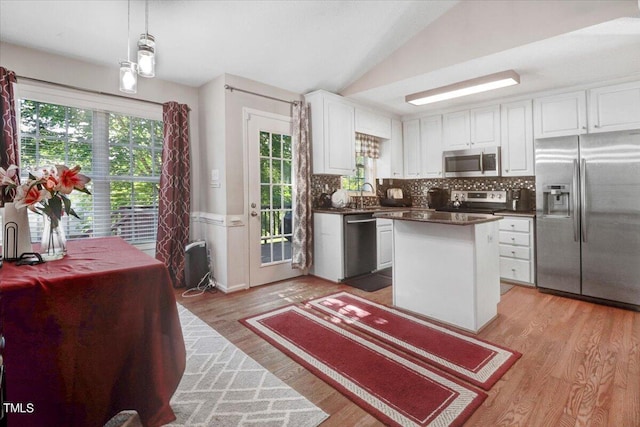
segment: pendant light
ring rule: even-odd
[[[130,0],[128,0],[127,23],[127,61],[120,62],[120,91],[127,93],[135,94],[137,91],[137,65],[130,60]]]
[[[138,43],[138,51],[137,55],[138,61],[138,74],[144,77],[151,78],[155,76],[155,38],[148,33],[148,0],[145,0],[145,33],[141,34]]]

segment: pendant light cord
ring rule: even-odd
[[[127,25],[127,60],[130,64],[131,61],[130,56],[130,0],[128,0],[128,8],[127,12],[128,16]]]
[[[145,33],[147,40],[148,38],[148,0],[145,0]]]

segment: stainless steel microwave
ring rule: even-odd
[[[443,152],[444,177],[487,177],[500,176],[500,147],[491,147],[463,150],[449,151]]]

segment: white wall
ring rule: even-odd
[[[139,78],[138,93],[128,97],[162,103],[170,100],[187,104],[191,108],[190,123],[192,167],[192,218],[191,239],[206,239],[211,252],[214,274],[223,292],[248,288],[248,246],[247,209],[246,156],[243,138],[243,107],[289,116],[291,115],[291,105],[236,91],[232,92],[224,89],[224,84],[286,100],[301,100],[301,95],[237,76],[225,74],[217,77],[199,88],[195,88],[164,81],[158,78],[150,79]],[[121,95],[118,88],[119,70],[116,59],[113,66],[100,66],[6,43],[0,43],[0,64],[18,75],[110,94]],[[220,178],[220,188],[210,187],[211,169],[218,169]]]
[[[92,91],[97,91],[109,94],[124,95],[119,90],[119,65],[116,57],[113,66],[101,66],[67,58],[42,51],[22,47],[6,43],[0,42],[0,65],[16,73],[20,85],[20,76],[29,77],[54,83],[68,85]],[[199,162],[193,160],[200,158],[198,98],[198,89],[165,81],[158,78],[150,79],[139,78],[138,85],[138,93],[134,95],[126,95],[132,99],[139,99],[162,103],[170,101],[175,101],[189,105],[191,109],[189,120],[190,128],[192,164],[192,210],[198,210],[201,203],[199,195],[201,192]],[[24,83],[32,84],[30,80],[24,79]]]
[[[248,244],[247,210],[246,156],[243,138],[243,108],[249,108],[289,116],[291,115],[291,105],[236,91],[232,92],[224,89],[225,84],[242,89],[286,100],[301,100],[300,95],[237,76],[225,74],[200,87],[200,106],[201,168],[202,189],[200,211],[194,213],[199,235],[195,237],[206,239],[211,250],[214,274],[220,289],[226,292],[249,288],[248,265],[249,261]],[[220,178],[220,188],[212,188],[209,184],[211,169],[218,169]]]

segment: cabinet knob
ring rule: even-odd
[[[513,224],[509,225],[513,228],[515,227],[515,224]]]
[[[594,124],[594,128],[600,128],[600,126],[596,124],[595,126]]]
[[[582,126],[582,129],[585,130],[587,129],[586,126]]]
[[[509,169],[505,169],[505,172],[509,172]]]

